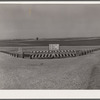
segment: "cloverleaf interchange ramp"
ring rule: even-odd
[[[0,57],[0,89],[97,89],[95,88],[99,89],[100,87],[99,83],[100,83],[99,77],[99,73],[100,67],[99,68],[100,62],[100,55],[99,46],[93,47],[88,47],[88,49],[84,47],[83,46],[81,50],[80,47],[81,46],[77,47],[77,50],[73,48],[68,47],[67,49],[61,49],[58,51],[49,52],[48,50],[42,50],[38,48],[37,50],[33,49],[34,50],[30,50],[30,47],[27,51],[26,48],[28,47],[25,48],[24,53],[24,57],[19,53],[13,50],[5,50],[8,48],[4,48],[1,50]],[[53,55],[53,57],[51,56],[50,58],[49,54]],[[58,56],[54,54],[62,54],[60,55],[62,56],[58,55]],[[63,55],[64,53],[65,57]],[[41,58],[40,56],[41,53]]]
[[[50,51],[52,50],[44,51],[37,51],[23,52],[20,53],[16,52],[16,53],[4,51],[0,51],[0,52],[8,54],[15,57],[26,58],[27,57],[31,59],[53,59],[57,58],[55,59],[60,58],[74,57],[86,55],[98,50],[100,50],[100,48],[95,48],[97,49],[83,50],[58,50]]]

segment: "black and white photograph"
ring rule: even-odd
[[[95,90],[100,89],[100,4],[0,4],[0,90],[23,90],[27,89],[28,90]]]

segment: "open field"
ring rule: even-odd
[[[24,46],[22,47],[27,46],[48,46],[50,44],[60,44],[60,46],[91,46],[100,45],[100,37],[89,37],[87,38],[62,38],[54,39],[56,38],[52,39],[41,39],[37,40],[33,39],[21,39],[7,40],[0,40],[0,47],[11,47],[14,46],[12,47],[22,46],[20,47]]]
[[[100,89],[100,78],[99,80],[100,74],[100,51],[97,51],[92,54],[87,55],[73,58],[57,59],[44,59],[46,60],[40,59],[28,59],[16,58],[6,54],[0,53],[0,89]],[[77,47],[73,47],[69,46],[71,47],[61,47],[62,49],[66,48],[67,49],[86,49],[97,48],[97,46],[92,46],[86,47],[88,46],[81,47],[83,46]],[[9,48],[5,47],[6,48],[0,48],[1,49],[8,50],[12,50],[12,48],[10,46]],[[41,47],[34,47],[33,49],[34,51],[34,48],[40,50]],[[33,47],[28,48],[24,47],[24,49],[26,49],[31,50],[29,49]],[[48,48],[45,47],[41,48],[43,49],[43,50]],[[17,50],[16,47],[15,49]]]

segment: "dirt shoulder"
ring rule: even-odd
[[[96,71],[93,71],[95,67],[99,66],[100,56],[100,52],[95,52],[94,54],[78,57],[73,58],[59,59],[55,59],[50,60],[50,59],[45,60],[41,60],[33,59],[32,60],[28,59],[15,58],[5,54],[0,53],[0,89],[86,89],[93,88],[94,84],[92,80],[95,79],[95,74],[93,73]],[[99,77],[99,72],[98,70],[98,74],[96,77],[100,78]],[[96,88],[98,87],[97,83],[94,88]],[[97,81],[95,80],[94,82],[96,83]],[[99,85],[99,80],[98,83]]]

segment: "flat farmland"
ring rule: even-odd
[[[0,89],[100,89],[100,78],[99,80],[100,74],[100,51],[97,51],[93,53],[88,55],[77,57],[72,58],[56,59],[25,59],[13,57],[9,55],[1,53],[0,54]],[[79,49],[77,50],[84,49],[88,49],[97,48],[100,46],[61,46],[61,49]],[[49,48],[46,46],[42,46],[44,47],[38,46],[34,47],[23,47],[23,50],[27,51],[32,50],[46,50]],[[11,51],[18,51],[16,50],[20,47],[0,47],[0,50]]]
[[[93,38],[68,38],[62,39],[64,38],[60,39],[61,38],[57,39],[41,39],[37,40],[33,39],[21,39],[7,40],[0,40],[0,47],[9,47],[7,46],[11,47],[14,46],[12,47],[21,46],[21,47],[28,46],[48,46],[50,44],[60,44],[60,46],[91,46],[100,45],[100,37],[95,37]]]

